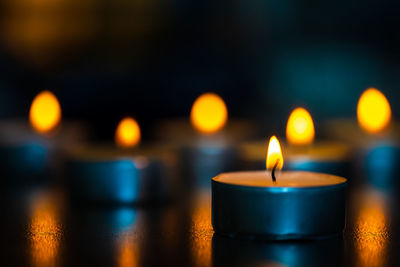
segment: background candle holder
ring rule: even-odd
[[[2,121],[0,125],[0,168],[2,169],[4,176],[3,182],[10,184],[17,184],[20,186],[42,183],[49,181],[51,172],[53,178],[57,176],[59,169],[62,165],[65,158],[66,149],[71,146],[75,146],[83,142],[87,138],[87,133],[82,124],[75,122],[66,122],[51,136],[42,136],[34,132],[30,127],[28,121],[18,120],[11,121]]]
[[[188,119],[178,119],[176,120],[171,120],[160,123],[154,132],[158,133],[157,138],[162,142],[168,143],[175,148],[178,154],[180,174],[182,180],[182,184],[190,188],[210,188],[211,181],[209,177],[213,177],[222,172],[239,170],[239,153],[236,144],[257,135],[256,127],[249,121],[245,120],[229,120],[224,128],[214,134],[205,135],[198,132],[191,126]]]
[[[70,171],[66,181],[70,194],[73,200],[83,200],[90,203],[121,204],[138,204],[150,202],[162,202],[175,197],[177,189],[179,185],[174,172],[176,168],[176,161],[173,154],[159,149],[143,148],[130,151],[119,150],[111,147],[105,148],[97,147],[76,149],[70,152],[70,158],[68,164]]]

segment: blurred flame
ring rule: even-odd
[[[286,134],[287,139],[290,144],[297,145],[308,145],[313,142],[315,133],[313,121],[311,116],[307,110],[303,108],[297,108],[292,111],[291,115],[290,115],[287,123]]]
[[[198,97],[193,104],[190,116],[192,125],[199,131],[206,134],[214,133],[223,128],[227,121],[228,113],[225,103],[221,97],[216,94],[212,93],[205,93]]]
[[[391,108],[389,103],[385,96],[378,90],[374,88],[370,88],[364,91],[359,100],[357,108],[357,115],[358,121],[361,127],[366,131],[370,133],[377,133],[383,130],[389,125],[391,117]]]
[[[130,148],[135,146],[139,144],[141,138],[141,134],[139,125],[138,125],[137,121],[132,118],[128,117],[127,117],[123,119],[122,119],[117,128],[115,134],[115,141],[118,146],[125,148]]]
[[[276,170],[281,170],[283,166],[283,158],[280,144],[276,136],[272,136],[269,141],[268,150],[267,148],[266,166],[267,170],[272,170],[275,165],[279,159],[279,161]]]
[[[31,245],[31,252],[34,266],[54,266],[56,261],[56,257],[58,253],[60,241],[62,233],[62,228],[59,222],[59,216],[55,203],[45,198],[38,198],[34,203],[33,211],[29,229]]]
[[[61,108],[59,103],[55,95],[49,91],[42,91],[35,97],[30,108],[29,119],[30,117],[30,122],[33,128],[38,132],[44,134],[49,132],[55,128],[59,124],[61,120]]]

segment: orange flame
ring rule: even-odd
[[[133,118],[127,117],[120,121],[115,133],[115,141],[118,146],[125,148],[130,148],[134,147],[139,144],[141,138],[141,134],[139,125],[136,120],[133,119]]]
[[[29,118],[32,126],[36,131],[43,134],[48,133],[54,129],[60,123],[61,119],[61,108],[59,103],[55,95],[49,91],[43,91],[37,95],[34,99],[30,108]]]
[[[314,126],[312,118],[310,114],[306,109],[302,108],[297,108],[292,111],[291,115],[290,115],[287,123],[286,134],[287,139],[290,144],[297,145],[308,145],[313,142],[315,133]]]
[[[228,116],[228,112],[225,103],[221,97],[216,94],[212,93],[205,93],[197,98],[193,104],[190,116],[191,118],[191,122],[195,129],[205,134],[210,134],[218,131],[223,128],[227,121]]]
[[[357,115],[358,121],[360,125],[363,129],[369,133],[378,133],[385,129],[389,125],[391,118],[391,108],[389,103],[386,97],[378,90],[374,88],[370,88],[364,91],[359,100],[357,108]]]
[[[276,170],[281,170],[283,166],[283,158],[280,144],[276,136],[272,136],[269,141],[268,150],[267,148],[266,166],[267,170],[272,170],[277,163]]]

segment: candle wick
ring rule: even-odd
[[[278,158],[272,169],[271,174],[273,183],[276,183],[275,171],[279,163],[280,158],[279,160]]]

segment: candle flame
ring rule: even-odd
[[[192,125],[200,132],[206,134],[210,134],[218,131],[223,128],[227,121],[228,116],[228,112],[225,103],[221,97],[214,93],[205,93],[198,97],[193,104],[190,116]]]
[[[269,141],[267,152],[266,163],[266,167],[268,171],[273,169],[276,164],[276,170],[281,170],[283,166],[283,158],[280,144],[276,136],[272,136]]]
[[[312,118],[310,114],[306,109],[302,108],[297,108],[293,110],[287,122],[286,135],[288,142],[293,145],[308,145],[313,142],[315,133],[314,126]]]
[[[54,129],[58,125],[61,120],[61,108],[59,103],[55,95],[49,91],[42,91],[35,97],[30,108],[29,119],[30,119],[30,123],[34,130],[42,134],[48,133]]]
[[[138,125],[137,121],[130,117],[126,117],[120,121],[115,133],[115,140],[116,144],[120,147],[126,148],[130,148],[134,147],[139,144],[141,138],[141,134],[139,125]]]
[[[374,88],[370,88],[364,91],[359,100],[357,108],[357,116],[359,124],[366,132],[371,133],[378,133],[385,129],[389,125],[391,118],[391,108],[389,103],[386,97],[378,90]]]

